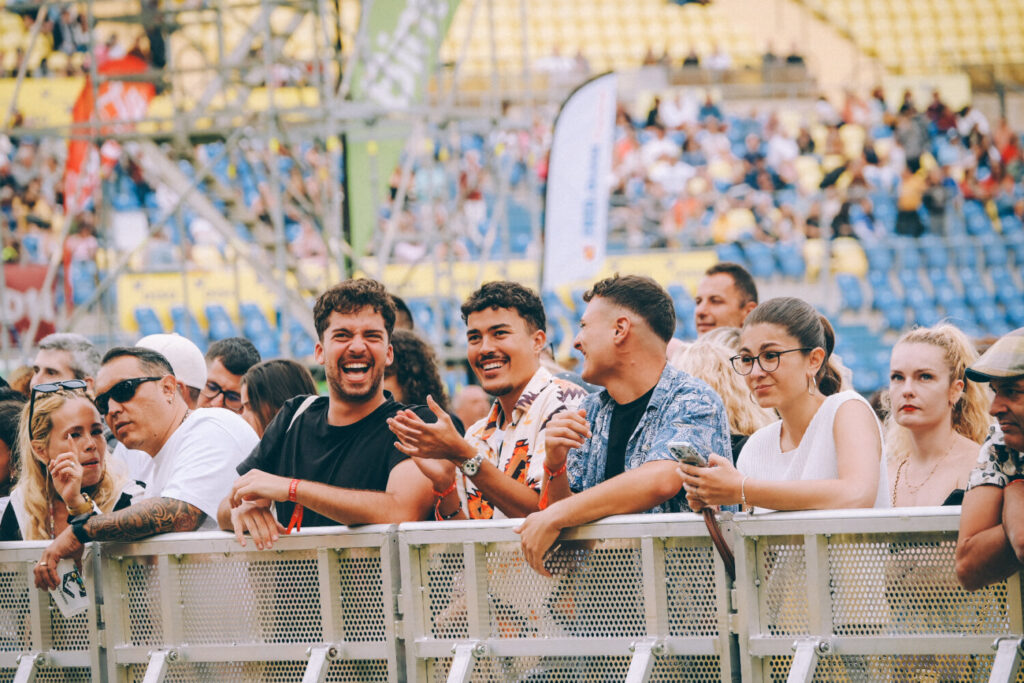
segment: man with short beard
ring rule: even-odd
[[[398,449],[414,457],[432,479],[436,493],[441,494],[435,503],[435,520],[450,519],[467,516],[473,519],[520,518],[541,508],[547,425],[559,413],[576,410],[586,393],[574,383],[555,377],[541,365],[540,356],[546,345],[546,317],[542,301],[535,292],[515,282],[501,281],[485,283],[464,302],[460,310],[467,325],[467,358],[484,391],[497,398],[486,415],[468,427],[463,440],[450,419],[433,401],[430,405],[438,420],[429,425],[409,411],[401,411],[388,423],[399,440]],[[438,467],[439,462],[453,462],[461,471],[461,478]],[[565,471],[548,473],[551,478],[564,475]]]
[[[384,393],[382,376],[394,357],[390,342],[397,310],[382,284],[366,278],[343,281],[320,296],[314,308],[316,332],[315,358],[325,369],[330,394],[326,397],[298,397],[287,402],[267,428],[259,446],[237,467],[241,477],[219,507],[218,520],[222,529],[233,530],[242,546],[247,531],[259,549],[268,548],[292,527],[406,522],[425,519],[433,501],[431,482],[408,456],[397,450],[386,420],[405,407]],[[431,422],[434,418],[429,410],[421,407],[414,411]],[[425,466],[452,470],[451,464],[436,462]]]

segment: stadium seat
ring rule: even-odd
[[[737,263],[748,268],[746,257],[743,249],[738,244],[732,243],[718,245],[716,248],[716,254],[719,261]]]
[[[141,337],[153,334],[162,334],[165,330],[156,313],[153,308],[147,306],[145,307],[137,307],[134,311],[134,316],[139,328],[139,336]]]
[[[806,272],[806,265],[801,251],[793,244],[782,242],[775,244],[775,256],[778,263],[780,273],[785,277],[798,280],[803,278]]]
[[[872,245],[865,247],[864,251],[868,259],[869,266],[869,270],[888,273],[892,267],[893,259],[892,252],[886,247],[882,245]]]
[[[243,335],[251,340],[255,343],[255,338],[273,334],[273,331],[262,310],[256,303],[240,303],[240,310]]]
[[[771,278],[775,273],[775,261],[770,247],[763,243],[755,241],[749,241],[743,245],[743,249],[750,273],[756,278],[765,279]]]
[[[842,310],[851,311],[858,311],[863,307],[864,301],[864,296],[860,284],[860,280],[856,277],[847,273],[841,273],[836,276],[836,284],[840,291]]]
[[[428,300],[419,298],[407,298],[406,302],[412,314],[415,329],[428,340],[435,345],[443,343],[443,328],[438,322],[438,316],[434,308]]]
[[[948,267],[949,261],[949,257],[948,252],[945,246],[941,244],[931,243],[924,248],[926,265],[930,269],[944,269]]]
[[[204,353],[208,347],[206,335],[202,331],[192,312],[181,306],[173,306],[170,311],[174,330],[177,333],[193,341]]]
[[[1001,239],[995,238],[986,240],[983,244],[983,250],[985,265],[990,268],[996,266],[1006,266],[1008,262],[1008,253],[1005,245]]]
[[[216,341],[227,338],[238,336],[238,329],[234,322],[221,304],[210,304],[206,306],[204,311],[207,319],[209,335],[210,341]]]
[[[1014,215],[1009,215],[1001,217],[1001,233],[1004,237],[1017,236],[1024,233],[1024,229],[1020,220]]]
[[[892,330],[899,331],[905,327],[907,318],[906,310],[901,303],[888,303],[881,308],[881,312],[888,328]]]
[[[965,224],[968,234],[975,236],[987,235],[993,233],[993,227],[984,207],[976,200],[968,200],[964,202],[963,209]]]

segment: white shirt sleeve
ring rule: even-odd
[[[165,448],[158,456],[162,461],[158,466],[159,472],[151,485],[147,482],[146,497],[164,497],[177,499],[190,504],[204,512],[207,516],[200,529],[215,529],[218,505],[228,494],[237,476],[236,467],[258,444],[259,438],[249,425],[239,416],[224,409],[213,408],[197,410],[176,432],[170,449]]]

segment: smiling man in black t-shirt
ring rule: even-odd
[[[221,528],[234,531],[244,546],[244,532],[250,533],[259,549],[268,548],[286,529],[282,522],[290,520],[309,526],[341,524],[396,523],[426,519],[434,499],[430,481],[412,460],[394,448],[394,438],[385,421],[404,407],[384,393],[382,381],[385,369],[393,359],[390,338],[395,322],[395,307],[381,283],[357,278],[340,283],[320,296],[313,311],[318,335],[315,351],[316,360],[324,366],[330,394],[308,402],[302,397],[289,401],[270,424],[259,446],[237,468],[241,476],[220,507],[218,517]],[[417,409],[427,421],[435,419],[428,408]],[[449,462],[434,462],[427,467],[453,467]],[[271,511],[272,502],[277,509],[277,518]]]

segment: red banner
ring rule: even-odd
[[[153,83],[106,80],[97,88],[98,100],[94,101],[94,91],[91,81],[88,77],[73,108],[73,136],[94,136],[97,131],[89,125],[95,113],[97,120],[102,123],[98,132],[99,136],[131,130],[133,123],[146,117],[150,100],[156,95]],[[93,141],[71,138],[69,142],[68,157],[65,176],[65,212],[68,217],[76,216],[85,206],[99,185],[101,173],[101,155]],[[98,70],[106,77],[143,73],[149,68],[145,61],[132,55],[106,62]]]
[[[38,315],[40,319],[34,341],[38,341],[47,335],[56,331],[54,323],[56,318],[53,287],[46,291],[42,290],[47,270],[46,265],[31,265],[5,264],[4,269],[6,288],[3,294],[3,320],[6,325],[12,326],[19,334],[23,334],[29,329],[32,316]]]

